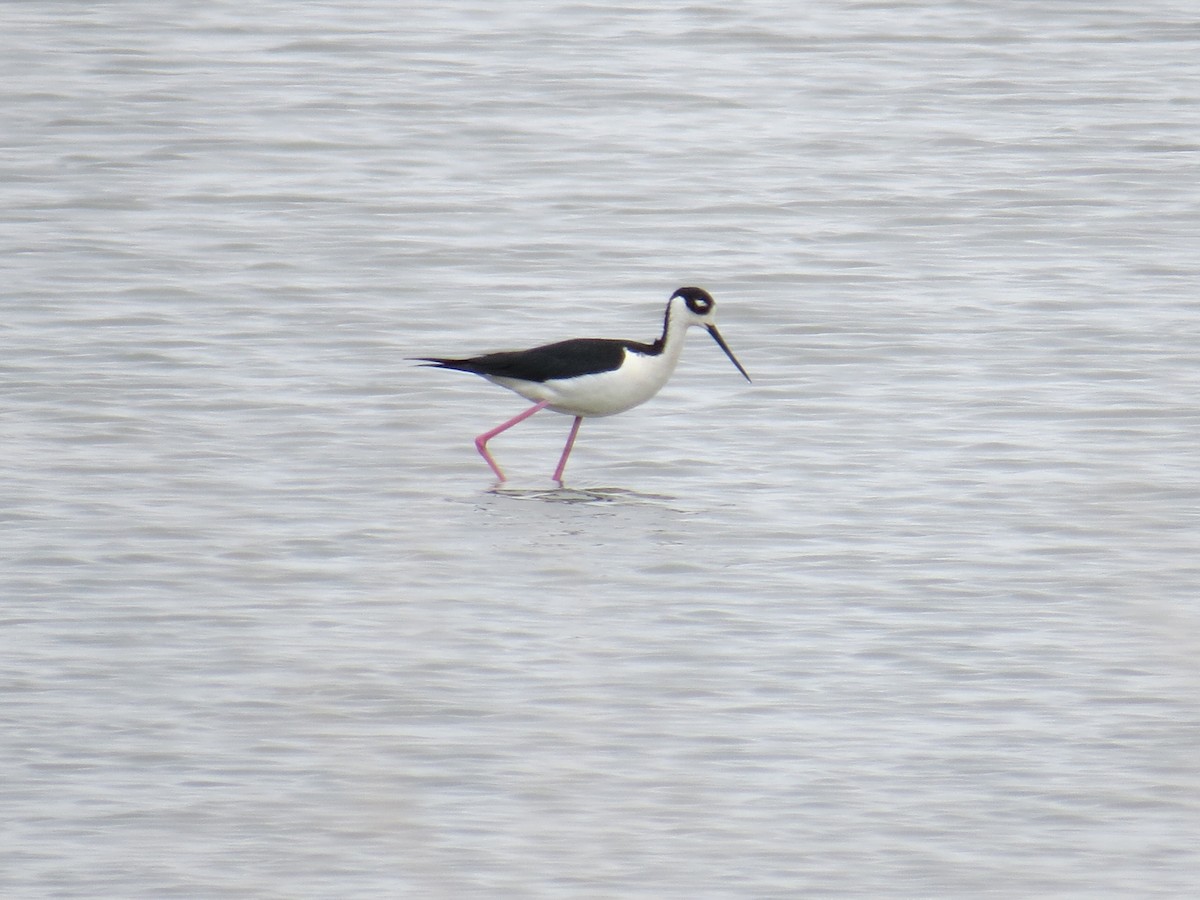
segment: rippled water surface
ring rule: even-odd
[[[1200,885],[1200,412],[1200,18],[1190,2],[1036,2],[426,5],[353,4],[9,3],[0,12],[0,269],[3,273],[0,627],[0,886],[9,897],[1184,897]],[[571,420],[543,412],[491,444],[512,481],[496,487],[471,438],[522,410],[524,401],[475,377],[417,367],[408,357],[475,353],[585,335],[653,339],[668,295],[691,283],[717,297],[723,334],[755,380],[748,385],[699,331],[670,385],[643,408],[585,423],[561,490],[549,478]]]

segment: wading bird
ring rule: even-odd
[[[489,440],[544,409],[576,417],[552,478],[559,483],[583,419],[618,414],[644,403],[660,391],[676,368],[689,327],[704,327],[748,382],[750,377],[724,341],[714,321],[715,302],[708,292],[698,287],[680,287],[667,302],[662,335],[651,344],[615,339],[572,339],[520,351],[498,352],[465,359],[425,357],[418,359],[427,365],[477,374],[534,402],[534,406],[474,439],[476,447],[501,482],[506,477],[486,447]]]

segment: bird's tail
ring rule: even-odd
[[[449,369],[463,371],[477,374],[478,370],[473,364],[473,360],[468,359],[436,358],[423,357],[410,359],[420,362],[423,366]]]

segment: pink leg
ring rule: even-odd
[[[506,481],[505,476],[486,448],[487,442],[494,437],[530,417],[548,405],[549,401],[541,401],[528,409],[497,427],[478,436],[475,440],[475,446],[496,475],[499,481]]]
[[[582,422],[582,417],[576,416],[561,457],[553,476],[553,480],[561,484],[563,472],[577,435]]]

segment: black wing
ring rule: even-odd
[[[434,366],[469,372],[481,375],[508,378],[536,382],[576,377],[615,370],[623,363],[626,348],[638,350],[642,345],[611,339],[572,339],[521,351],[499,352],[466,359],[422,358],[426,363]]]

